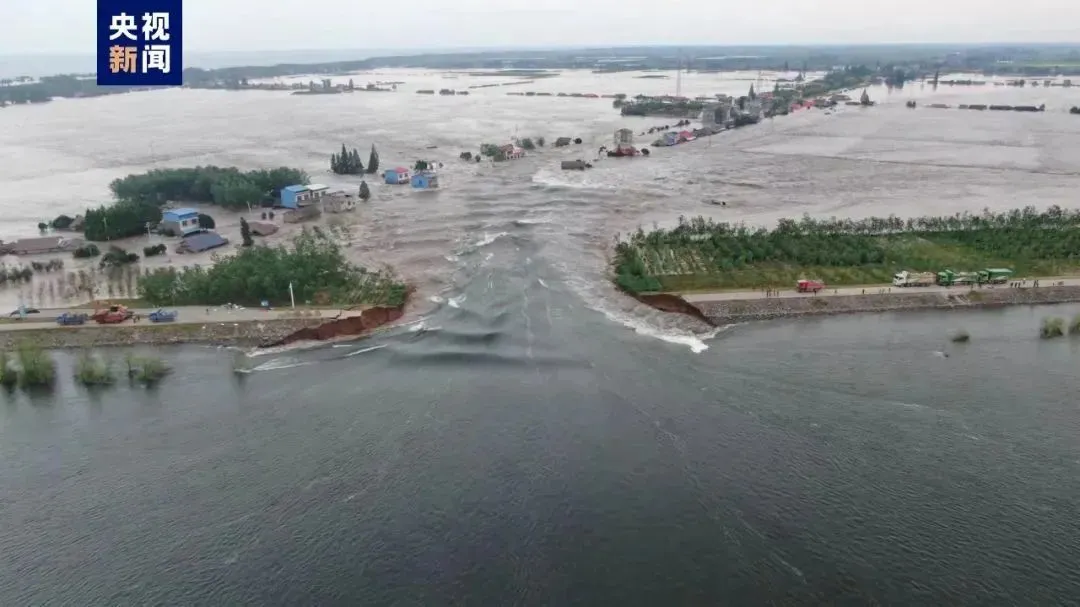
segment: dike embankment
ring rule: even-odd
[[[1002,286],[984,289],[925,292],[911,292],[859,295],[813,295],[790,297],[740,299],[690,303],[676,296],[640,296],[639,301],[664,311],[688,314],[716,326],[755,321],[809,316],[902,311],[975,309],[1022,305],[1039,305],[1080,302],[1080,286],[1058,286],[1015,288]]]
[[[197,344],[248,347],[275,347],[303,341],[321,341],[354,336],[359,337],[401,318],[405,312],[403,307],[376,307],[364,310],[361,314],[334,319],[314,317],[298,318],[282,318],[229,322],[102,325],[87,325],[76,327],[47,327],[31,329],[0,330],[0,350],[11,350],[21,343],[30,342],[47,349],[155,345]]]

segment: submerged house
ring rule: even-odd
[[[293,185],[282,188],[280,196],[280,206],[289,209],[296,209],[313,204],[317,202],[328,193],[330,187],[320,184],[312,184],[308,185]]]
[[[160,230],[165,233],[177,236],[187,236],[202,230],[198,220],[198,213],[195,209],[187,208],[177,208],[163,211]]]
[[[523,158],[526,154],[524,149],[513,145],[514,144],[507,144],[499,147],[495,156],[495,160],[511,160]]]
[[[321,209],[321,205],[314,204],[311,204],[297,208],[285,211],[282,215],[283,221],[287,223],[297,223],[308,220],[318,218],[322,214]]]
[[[384,180],[386,184],[393,185],[407,184],[410,180],[410,174],[409,169],[402,167],[395,167],[397,168],[387,169],[384,173]]]
[[[247,223],[252,234],[258,236],[269,236],[275,234],[279,229],[277,225],[267,222],[251,221]]]
[[[0,249],[0,254],[32,255],[72,251],[83,245],[85,241],[79,238],[68,238],[61,236],[46,236],[20,239],[10,243],[4,243]]]
[[[176,252],[181,254],[186,253],[198,253],[228,245],[229,240],[214,232],[206,231],[185,237],[176,248]]]
[[[439,186],[438,175],[433,171],[423,170],[412,175],[411,182],[412,187],[418,189],[437,189]]]
[[[355,200],[352,195],[341,192],[336,192],[323,200],[324,212],[331,213],[338,213],[352,211],[356,209]]]

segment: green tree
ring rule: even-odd
[[[371,195],[369,187],[366,181],[362,180],[359,187],[358,197],[362,200],[365,201],[369,200]]]
[[[369,157],[367,169],[367,174],[373,174],[377,173],[379,166],[379,156],[375,147],[373,143]]]
[[[240,218],[240,229],[242,241],[242,245],[245,247],[250,247],[254,245],[254,241],[252,235],[250,227],[245,218]]]
[[[296,299],[303,301],[323,301],[344,304],[367,304],[399,305],[405,302],[407,288],[387,272],[372,272],[349,262],[340,246],[327,234],[317,228],[305,229],[292,240],[291,247],[258,245],[242,248],[236,255],[229,257],[215,257],[215,262],[211,267],[198,266],[181,270],[173,268],[159,268],[139,279],[139,294],[154,305],[215,305],[226,301],[257,306],[263,299],[277,304],[289,303],[289,286],[291,282]]]

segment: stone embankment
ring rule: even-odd
[[[302,341],[323,341],[342,337],[362,335],[378,328],[396,321],[404,315],[404,307],[374,307],[362,311],[360,315],[350,316],[300,328],[277,339],[265,341],[259,344],[263,347],[274,347]]]
[[[1080,286],[1053,286],[1033,288],[1010,288],[1003,286],[969,291],[958,289],[954,292],[893,293],[875,294],[743,299],[703,302],[685,305],[695,309],[713,325],[724,325],[750,321],[809,316],[873,312],[968,309],[1017,305],[1035,305],[1080,302]]]
[[[376,307],[364,310],[361,314],[328,320],[323,317],[278,318],[259,320],[242,320],[227,322],[183,322],[160,324],[87,325],[76,327],[61,327],[51,326],[21,330],[0,331],[0,350],[9,350],[24,342],[30,342],[47,349],[147,345],[198,344],[251,347],[274,347],[302,341],[320,341],[362,335],[403,317],[403,307],[392,308]]]

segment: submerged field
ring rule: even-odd
[[[831,285],[868,285],[888,283],[897,271],[971,271],[992,267],[1012,268],[1018,277],[1060,276],[1080,272],[1080,214],[1054,207],[1041,214],[1030,208],[1001,214],[963,215],[902,220],[894,217],[860,220],[781,220],[773,230],[718,224],[700,217],[689,220],[682,218],[676,228],[645,233],[641,230],[618,243],[615,264],[616,283],[630,292],[680,292],[702,290],[785,288],[804,278],[822,280]]]

